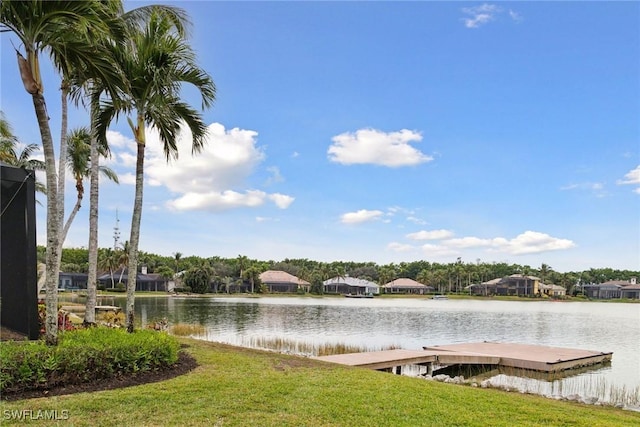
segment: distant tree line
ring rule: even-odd
[[[157,273],[165,277],[172,277],[173,273],[184,272],[185,277],[200,284],[200,289],[205,292],[206,286],[202,285],[208,279],[218,291],[233,292],[234,288],[245,285],[252,292],[262,292],[258,276],[266,270],[281,270],[296,276],[311,283],[313,292],[320,293],[322,281],[338,276],[360,278],[383,284],[398,278],[409,278],[433,287],[438,292],[462,292],[467,285],[515,274],[532,275],[540,278],[543,283],[563,286],[570,294],[578,284],[601,283],[610,280],[628,280],[634,277],[640,277],[640,271],[622,270],[607,268],[593,268],[583,271],[559,272],[544,263],[539,267],[501,262],[464,262],[459,258],[454,262],[444,264],[424,260],[380,265],[373,262],[360,262],[338,261],[327,263],[307,259],[257,260],[240,255],[235,258],[184,256],[178,252],[169,257],[140,251],[139,255],[140,265],[146,266],[149,273]],[[86,273],[88,268],[88,250],[80,248],[65,248],[62,252],[62,271]],[[104,261],[117,254],[111,249],[101,248],[99,252],[100,264],[106,272],[109,265],[115,270],[127,264],[125,259],[111,263]],[[45,253],[45,247],[38,247],[38,259],[43,260]]]

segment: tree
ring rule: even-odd
[[[70,75],[71,68],[82,71],[85,75],[102,76],[107,81],[119,72],[93,40],[114,36],[120,26],[109,12],[108,2],[92,1],[19,1],[3,0],[0,4],[0,32],[10,32],[17,36],[24,51],[24,55],[16,49],[17,60],[23,85],[26,91],[32,98],[40,132],[45,163],[47,194],[47,233],[45,338],[48,345],[57,345],[58,316],[57,299],[57,288],[59,265],[59,224],[58,191],[55,152],[44,95],[40,66],[40,54],[46,51],[63,78]]]
[[[195,54],[185,39],[183,29],[175,18],[161,9],[153,9],[144,27],[128,33],[127,42],[114,49],[114,59],[129,81],[121,99],[105,100],[98,122],[98,136],[104,137],[109,123],[120,114],[125,114],[134,136],[137,147],[135,196],[131,226],[126,312],[127,331],[132,332],[134,328],[135,275],[138,267],[138,253],[143,196],[144,158],[146,139],[145,126],[152,126],[158,131],[167,161],[177,156],[176,139],[184,123],[189,128],[192,138],[192,153],[198,153],[206,141],[207,129],[200,114],[180,98],[180,90],[183,84],[189,84],[200,92],[204,109],[210,107],[215,98],[215,86],[209,75],[197,66]]]
[[[542,283],[546,283],[546,279],[551,272],[553,271],[552,267],[542,262],[539,272],[541,280]]]
[[[43,161],[31,157],[34,152],[38,150],[38,144],[28,144],[20,151],[18,151],[19,140],[13,133],[12,127],[5,117],[3,112],[0,111],[0,160],[10,165],[20,168],[37,171],[41,171],[45,170],[45,165]],[[46,187],[40,181],[36,181],[36,191],[46,194]]]
[[[236,259],[237,263],[237,267],[239,271],[237,277],[242,279],[244,275],[244,269],[248,266],[249,262],[249,260],[247,256],[242,255],[238,255]]]
[[[130,245],[129,241],[125,241],[123,245],[122,244],[122,249],[118,253],[117,258],[119,267],[121,270],[120,278],[118,279],[121,284],[124,273],[126,267],[127,268],[129,264]],[[131,277],[128,277],[128,282],[131,281]],[[132,270],[128,270],[128,272],[130,271]],[[130,274],[127,275],[130,276]]]
[[[191,288],[191,290],[195,293],[203,294],[209,291],[210,286],[210,282],[212,274],[211,268],[205,265],[201,265],[190,269],[185,272],[184,283]]]
[[[118,268],[118,264],[117,255],[111,248],[106,248],[100,255],[98,266],[102,269],[110,271],[111,283],[112,284],[111,289],[115,288],[113,272]]]
[[[178,252],[176,252],[172,255],[174,256],[175,266],[175,273],[177,274],[179,271],[179,264],[180,260],[182,257],[182,253]]]
[[[260,285],[261,283],[259,276],[260,276],[261,272],[259,268],[253,265],[252,265],[245,269],[243,273],[242,279],[247,279],[251,286],[251,293],[254,293],[256,285]]]
[[[65,240],[71,225],[78,211],[80,210],[84,194],[84,179],[90,176],[91,172],[91,162],[90,155],[92,138],[89,129],[85,127],[81,127],[73,130],[67,137],[67,148],[66,163],[74,178],[77,194],[76,203],[63,227],[60,237],[60,254],[62,251],[62,246]],[[99,170],[105,177],[118,184],[118,178],[116,173],[108,167],[100,166]],[[104,149],[102,149],[100,154],[106,156]]]

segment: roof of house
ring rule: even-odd
[[[339,284],[346,284],[350,286],[359,287],[378,287],[377,284],[368,280],[350,277],[351,276],[338,276],[324,281],[322,285]]]
[[[159,274],[154,273],[146,274],[138,273],[136,277],[136,282],[142,282],[167,281]],[[111,273],[108,272],[98,277],[98,280],[111,280],[112,277]],[[122,269],[119,269],[113,272],[113,280],[120,280],[121,276]],[[128,272],[126,267],[122,275],[122,279],[128,279]]]
[[[411,279],[407,278],[398,278],[387,283],[382,287],[387,288],[429,288],[428,286]]]
[[[540,286],[541,289],[548,289],[556,291],[565,291],[567,290],[563,287],[558,285],[552,284],[547,284],[541,283]]]
[[[284,271],[271,270],[267,270],[259,275],[260,280],[264,283],[289,283],[307,285],[310,283]]]
[[[607,281],[600,284],[601,285],[614,285],[626,287],[635,284],[630,281],[624,280],[610,280],[612,281]]]

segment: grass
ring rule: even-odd
[[[185,426],[484,426],[635,426],[640,424],[640,414],[611,407],[596,407],[495,390],[445,384],[362,369],[322,363],[315,360],[182,338],[190,347],[186,350],[196,358],[200,366],[190,373],[167,381],[116,390],[0,403],[0,414],[4,426],[22,422],[7,416],[13,411],[67,411],[67,424],[78,426],[106,426],[121,425],[154,426],[174,425]]]
[[[169,328],[169,332],[174,335],[178,336],[182,336],[199,335],[204,334],[206,330],[204,326],[199,324],[191,324],[180,323],[173,325]]]
[[[323,356],[330,355],[372,351],[396,349],[400,347],[394,346],[376,347],[352,345],[341,343],[313,343],[278,337],[250,337],[243,341],[242,346],[246,347],[277,351],[281,353],[309,356]]]

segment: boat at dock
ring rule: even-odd
[[[372,293],[368,293],[366,294],[345,294],[345,297],[350,298],[374,298],[374,296]]]

